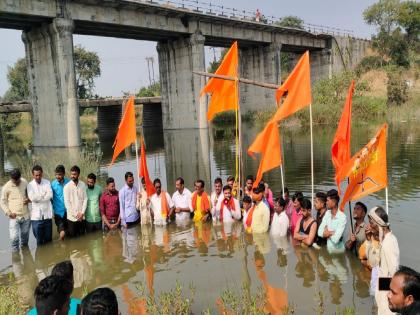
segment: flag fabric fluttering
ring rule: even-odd
[[[373,138],[342,167],[339,174],[340,178],[348,177],[350,180],[340,206],[340,209],[344,209],[345,204],[349,201],[356,200],[380,190],[387,187],[388,183],[387,176],[387,169],[386,150],[387,124],[384,124]]]
[[[261,160],[257,175],[257,179],[253,185],[258,185],[263,173],[281,165],[281,147],[278,126],[279,121],[293,114],[303,108],[310,105],[312,101],[311,94],[310,75],[309,52],[306,52],[300,59],[296,66],[284,83],[280,86],[276,92],[276,96],[277,104],[279,104],[283,95],[285,95],[284,101],[262,131],[259,133],[254,141],[248,149],[248,154],[254,158],[255,153],[261,153]],[[272,146],[272,148],[267,148],[267,146]]]
[[[207,114],[207,118],[210,122],[215,116],[218,113],[230,110],[238,110],[239,105],[238,98],[238,86],[237,81],[226,80],[212,77],[201,91],[200,95],[209,94],[211,95]],[[238,46],[236,41],[234,43],[224,57],[220,65],[216,71],[215,74],[230,76],[236,78],[238,77]]]
[[[279,107],[272,119],[276,121],[279,121],[310,105],[312,103],[311,92],[310,67],[309,58],[309,50],[302,55],[295,67],[286,80],[276,91],[276,102]],[[284,102],[280,104],[283,95],[285,97]]]
[[[341,167],[347,163],[350,159],[351,155],[350,149],[351,129],[352,107],[352,98],[354,91],[354,84],[355,86],[354,79],[350,85],[339,124],[332,144],[331,149],[332,162],[334,166],[335,170],[335,179],[339,194],[341,194],[340,189],[340,184],[343,179],[338,176],[340,172]]]
[[[280,137],[277,122],[270,122],[266,127],[262,137],[260,137],[250,146],[247,153],[251,155],[257,152],[261,154],[260,159],[260,163],[254,183],[254,188],[258,185],[262,178],[262,175],[266,172],[280,166],[282,162],[281,155]]]
[[[136,124],[134,104],[134,96],[131,96],[127,102],[119,127],[113,146],[114,150],[112,160],[110,165],[112,165],[120,153],[127,147],[136,141]]]
[[[149,176],[147,164],[145,148],[144,141],[142,137],[141,142],[141,150],[140,163],[139,176],[145,180],[146,190],[147,196],[149,197],[153,195],[156,192],[152,182]]]

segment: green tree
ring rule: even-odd
[[[100,76],[101,72],[100,67],[100,61],[99,57],[97,53],[88,51],[84,48],[79,45],[74,47],[74,59],[76,76],[77,96],[80,99],[84,99],[93,97],[94,79]]]
[[[300,29],[304,29],[304,21],[300,18],[299,17],[290,15],[291,16],[286,16],[280,19],[279,21],[275,22],[275,25],[285,27],[295,28]]]
[[[224,48],[221,52],[220,56],[217,60],[216,58],[211,62],[210,63],[208,68],[208,72],[213,73],[217,70],[226,54],[228,52],[228,48]]]
[[[137,97],[149,97],[160,96],[161,94],[160,82],[156,82],[151,85],[147,87],[142,87],[137,94]]]
[[[397,21],[399,25],[403,28],[406,33],[407,38],[409,43],[415,46],[414,48],[417,49],[419,44],[420,28],[420,3],[415,1],[408,1],[401,3],[397,15]]]

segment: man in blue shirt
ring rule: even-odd
[[[51,186],[53,193],[53,197],[52,201],[54,216],[54,220],[57,227],[57,231],[61,240],[64,240],[66,234],[67,226],[67,220],[66,209],[64,203],[64,195],[63,191],[64,187],[70,180],[67,178],[65,178],[65,167],[62,165],[58,165],[55,170],[55,180],[51,182]]]
[[[337,190],[333,189],[327,192],[327,208],[330,210],[327,210],[318,229],[318,236],[322,237],[327,239],[327,249],[329,253],[337,253],[344,252],[345,248],[343,239],[343,235],[346,225],[347,220],[346,216],[343,212],[338,209],[338,206],[340,198],[338,194]]]
[[[120,211],[121,225],[126,228],[139,223],[140,219],[139,213],[136,208],[136,204],[138,191],[137,187],[134,184],[134,180],[133,173],[129,172],[126,172],[125,177],[126,184],[124,186],[119,192]]]
[[[66,280],[71,284],[71,288],[70,293],[72,292],[74,286],[73,267],[73,266],[70,260],[68,260],[59,263],[55,265],[51,273],[51,276],[59,277]],[[66,314],[71,315],[77,315],[77,310],[79,304],[80,306],[81,300],[79,299],[70,297],[68,313]],[[29,311],[27,315],[37,315],[38,313],[36,308],[34,308]]]

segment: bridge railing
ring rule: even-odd
[[[256,12],[252,12],[247,10],[242,10],[231,7],[198,0],[172,0],[168,1],[162,0],[129,0],[127,1],[142,3],[147,3],[164,7],[191,11],[192,12],[225,18],[230,19],[249,21],[275,26],[277,22],[281,21],[281,18],[274,16],[261,14],[258,22],[256,18]],[[315,34],[324,34],[346,36],[350,36],[354,37],[354,32],[351,30],[328,26],[312,24],[310,23],[304,23],[303,26],[306,31]]]

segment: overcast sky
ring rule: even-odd
[[[101,60],[101,77],[96,80],[95,92],[101,96],[121,96],[123,91],[135,92],[142,86],[148,85],[149,79],[148,75],[146,57],[154,57],[155,65],[155,78],[158,79],[158,65],[156,49],[156,42],[151,42],[111,38],[74,35],[74,45],[81,45],[89,50],[97,52]],[[353,30],[356,37],[370,38],[375,29],[365,24],[362,17],[362,13],[365,8],[376,1],[370,0],[295,0],[291,1],[277,0],[269,0],[259,1],[256,8],[255,1],[243,0],[210,0],[214,4],[218,4],[243,10],[254,11],[258,7],[261,12],[266,15],[280,17],[288,15],[297,15],[307,23]],[[0,52],[0,96],[8,89],[7,74],[7,67],[13,65],[18,58],[24,57],[24,48],[21,38],[21,31],[0,29],[0,38],[2,45]],[[207,59],[213,58],[211,53],[207,50]]]

